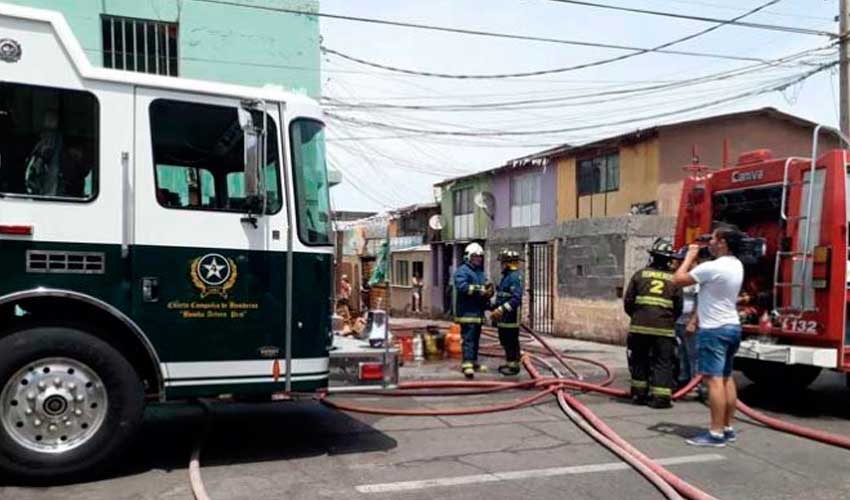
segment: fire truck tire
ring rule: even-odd
[[[818,377],[822,371],[821,367],[805,365],[788,365],[774,362],[749,360],[735,360],[736,366],[748,379],[759,386],[773,389],[777,391],[792,390],[803,390],[813,383]]]
[[[144,410],[144,393],[140,378],[132,366],[120,352],[102,340],[79,329],[53,326],[35,326],[21,329],[0,339],[0,462],[0,471],[15,483],[56,483],[77,482],[103,472],[127,446],[141,423]]]

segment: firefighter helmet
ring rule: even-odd
[[[512,250],[506,249],[502,249],[499,254],[499,261],[504,262],[516,262],[521,260],[518,252]]]
[[[675,252],[671,239],[666,237],[661,237],[656,239],[649,251],[650,255],[669,258],[674,258]]]
[[[474,242],[469,244],[465,247],[464,254],[464,259],[468,261],[473,256],[484,256],[484,248],[479,244]]]

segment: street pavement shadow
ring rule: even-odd
[[[690,425],[683,425],[678,423],[664,422],[660,422],[646,429],[664,434],[675,435],[685,439],[690,438],[704,431],[706,428]]]
[[[294,402],[240,403],[211,403],[212,426],[206,438],[201,455],[201,466],[242,464],[389,450],[397,446],[396,441],[365,423],[313,401]],[[201,406],[189,403],[175,403],[164,405],[150,405],[146,411],[144,423],[136,441],[124,456],[122,462],[106,473],[96,474],[95,481],[138,475],[151,470],[173,471],[187,469],[194,443],[203,432],[209,420]],[[0,486],[25,486],[13,479],[4,479],[0,481]]]

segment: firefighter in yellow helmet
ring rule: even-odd
[[[658,238],[651,247],[649,266],[636,272],[630,281],[624,301],[625,311],[631,319],[627,341],[628,364],[631,376],[631,395],[635,404],[646,404],[653,408],[667,408],[671,407],[676,345],[675,332],[675,323],[682,310],[682,293],[672,282],[673,274],[670,270],[670,262],[675,253],[669,238]]]

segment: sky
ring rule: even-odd
[[[359,64],[330,53],[322,55],[323,100],[329,116],[327,152],[330,165],[343,173],[343,183],[331,189],[334,209],[375,211],[434,201],[433,184],[441,180],[504,165],[506,161],[562,144],[578,144],[639,128],[728,112],[769,106],[835,127],[838,121],[838,80],[835,66],[803,78],[838,57],[829,37],[726,25],[668,49],[737,57],[733,60],[647,52],[625,60],[593,67],[539,76],[491,79],[451,79],[403,74]],[[607,10],[546,0],[320,0],[321,12],[458,28],[645,48],[654,47],[713,26],[709,23]],[[563,68],[623,55],[630,51],[438,32],[321,18],[321,33],[324,47],[367,61],[414,71],[453,74],[509,74]],[[744,20],[751,22],[837,32],[838,0],[781,0]],[[768,0],[595,0],[599,3],[724,19],[731,19],[764,4]],[[541,102],[494,108],[492,104],[528,100]],[[440,110],[402,109],[387,106],[442,106]],[[824,49],[791,58],[787,57],[820,48]],[[465,134],[438,136],[437,131]]]

